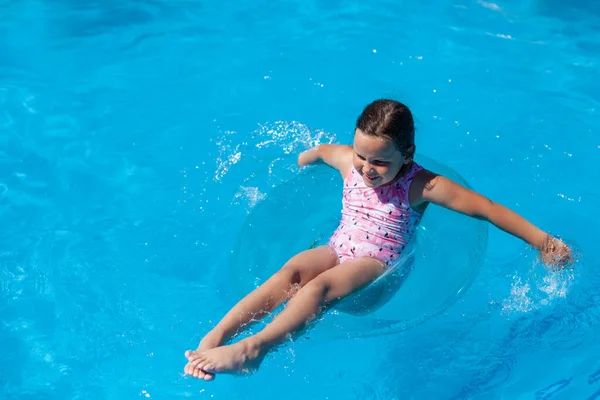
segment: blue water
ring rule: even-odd
[[[273,399],[600,399],[599,258],[595,253],[600,195],[593,170],[600,153],[600,7],[591,1],[530,0],[526,1],[325,2],[203,1],[0,1],[0,361],[0,399],[258,398]],[[377,97],[394,97],[407,103],[416,115],[418,151],[456,169],[480,192],[512,208],[545,229],[574,242],[583,253],[574,271],[556,274],[545,271],[525,244],[491,228],[485,260],[472,286],[450,309],[414,328],[376,337],[300,340],[269,356],[257,374],[244,378],[221,376],[210,384],[182,376],[185,349],[192,348],[239,297],[235,270],[230,264],[234,243],[249,213],[274,186],[296,175],[296,154],[318,142],[350,142],[355,119],[364,105]],[[295,217],[274,213],[273,219]]]

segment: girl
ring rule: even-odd
[[[521,239],[540,250],[544,263],[562,266],[571,262],[571,250],[561,241],[550,236],[509,209],[430,171],[424,169],[412,160],[415,153],[413,116],[406,106],[394,100],[377,100],[366,107],[357,121],[353,146],[326,144],[317,146],[299,155],[298,165],[303,166],[323,162],[339,171],[344,180],[342,217],[338,227],[327,245],[305,251],[293,257],[276,273],[262,285],[244,298],[204,337],[196,351],[186,351],[187,363],[185,373],[204,380],[212,380],[216,373],[247,372],[256,368],[269,350],[303,327],[319,313],[325,305],[349,295],[372,282],[400,255],[412,236],[423,214],[430,203],[436,204],[476,218],[487,220],[499,228]],[[230,345],[222,345],[243,326],[268,314],[289,298],[286,308],[259,333]]]

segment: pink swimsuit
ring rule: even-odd
[[[376,188],[367,187],[359,173],[353,168],[344,181],[342,218],[338,227],[330,239],[329,244],[336,252],[341,262],[361,257],[372,257],[380,260],[389,265],[399,256],[410,241],[420,220],[422,215],[411,208],[408,197],[410,185],[416,174],[424,168],[414,162],[410,169],[394,183]]]

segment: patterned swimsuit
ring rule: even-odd
[[[411,208],[408,197],[410,185],[416,174],[424,168],[414,162],[410,169],[394,183],[375,188],[367,187],[359,173],[353,168],[344,181],[342,218],[337,229],[329,240],[329,245],[338,255],[340,262],[361,257],[373,257],[390,265],[397,259],[411,239],[422,216]]]

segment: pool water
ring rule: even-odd
[[[600,6],[591,1],[530,0],[526,1],[326,2],[202,1],[0,1],[0,271],[0,399],[82,399],[179,398],[254,399],[600,399],[599,258],[594,252],[600,195],[593,170],[600,153]],[[297,175],[296,154],[318,142],[350,143],[354,122],[364,105],[377,97],[392,97],[408,103],[416,117],[418,151],[455,169],[478,191],[517,211],[536,224],[572,242],[582,252],[573,271],[547,272],[524,243],[491,228],[485,260],[472,286],[445,312],[410,329],[376,336],[327,339],[314,327],[315,337],[288,343],[266,359],[259,373],[249,377],[220,376],[210,384],[183,376],[184,350],[195,347],[202,336],[239,298],[235,267],[230,266],[235,240],[252,210],[277,185]],[[273,219],[296,217],[274,211]]]

